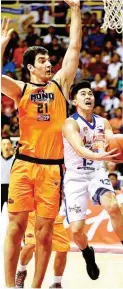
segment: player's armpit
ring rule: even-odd
[[[64,137],[65,137],[76,152],[78,151],[79,147],[82,147],[84,145],[82,139],[80,135],[80,132],[79,127],[77,123],[74,119],[67,119],[64,124],[63,129],[63,133]]]

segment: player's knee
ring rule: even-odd
[[[35,244],[29,244],[25,245],[25,247],[30,253],[31,251],[34,252],[35,250]]]
[[[25,227],[23,224],[21,224],[18,222],[14,220],[13,220],[9,223],[8,230],[8,235],[12,238],[15,243],[19,242],[21,241],[24,234],[26,228]]]
[[[79,226],[75,225],[75,227],[73,224],[72,229],[72,233],[74,238],[77,237],[78,237],[83,234],[81,233],[84,233],[83,228],[83,226]]]
[[[107,208],[106,208],[110,216],[116,216],[118,213],[119,215],[120,209],[117,202],[115,201],[114,201],[107,205]]]
[[[52,235],[53,233],[52,228],[50,231],[46,229],[45,231],[45,229],[41,230],[40,228],[36,230],[36,239],[38,243],[38,244],[42,244],[48,246],[50,246],[52,243]]]

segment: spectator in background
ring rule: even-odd
[[[35,42],[34,45],[35,46],[42,46],[43,44],[43,40],[39,37],[38,37]]]
[[[61,0],[62,1],[59,1],[58,5],[56,5],[53,13],[52,14],[52,15],[55,19],[55,24],[65,24],[66,22],[66,18],[68,7],[65,2]]]
[[[116,89],[116,93],[117,91],[118,96],[122,95],[123,91],[123,65],[121,65],[118,72],[118,77],[116,79],[116,84],[115,82]]]
[[[114,114],[114,109],[117,109],[120,105],[120,101],[115,95],[115,91],[113,87],[109,87],[108,90],[108,92],[105,96],[101,103],[105,108],[106,113],[107,112],[110,112],[110,118],[113,112]]]
[[[111,63],[109,64],[107,72],[108,76],[107,78],[109,82],[112,86],[115,86],[116,80],[118,76],[119,69],[122,64],[121,64],[119,55],[116,53],[114,53],[111,60]]]
[[[117,45],[117,35],[118,35],[115,29],[109,29],[108,27],[107,32],[105,35],[105,43],[108,41],[110,41],[115,49]]]
[[[116,163],[109,161],[110,162],[106,162],[106,169],[108,174],[114,173],[118,175],[116,176],[120,176],[121,174],[118,170],[118,165]]]
[[[16,66],[14,62],[9,60],[11,59],[9,58],[8,57],[8,61],[6,56],[4,53],[3,59],[3,63],[2,74],[6,75],[8,71],[9,72],[10,72],[14,73],[15,71]]]
[[[6,137],[9,136],[9,127],[10,129],[9,117],[4,114],[3,103],[1,103],[1,135],[2,137]]]
[[[101,103],[101,101],[105,93],[107,85],[107,83],[105,79],[101,79],[101,78],[100,74],[96,74],[94,78],[94,81],[91,82],[91,88],[93,89],[95,97],[95,105],[100,105]]]
[[[107,41],[102,51],[101,52],[101,56],[102,62],[103,62],[109,65],[110,64],[112,55],[113,47],[112,43],[109,41]]]
[[[97,54],[101,52],[100,48],[96,46],[96,44],[95,40],[90,40],[88,44],[88,46],[89,46],[87,51],[88,51],[89,54],[94,55],[97,53]]]
[[[70,29],[70,25],[68,24],[66,24],[64,32],[64,36],[62,36],[61,42],[62,40],[61,46],[62,44],[63,42],[63,44],[62,48],[64,46],[65,49],[67,49],[69,44],[69,37]]]
[[[14,110],[12,117],[10,119],[10,126],[9,135],[12,136],[19,136],[19,125],[17,116],[17,112],[15,111]]]
[[[106,115],[104,107],[101,105],[96,105],[94,108],[94,112],[95,114],[100,116],[103,117],[107,118],[107,115]]]
[[[60,56],[59,60],[52,68],[52,70],[53,74],[57,73],[57,71],[61,69],[62,66],[63,56]]]
[[[123,215],[123,187],[122,185],[118,180],[117,174],[113,173],[111,173],[110,175],[109,173],[109,178],[111,182],[117,196],[117,200],[121,210],[121,211]]]
[[[44,9],[43,22],[45,23],[49,23],[47,24],[51,23],[51,14],[52,16],[51,6],[50,6],[46,4],[52,3],[48,1],[50,0],[45,0],[44,2],[45,6],[44,4]]]
[[[58,1],[58,5],[55,6],[54,11],[53,13],[52,11],[52,16],[53,16],[55,20],[55,24],[65,24],[66,22],[66,18],[68,7],[65,2],[61,0],[62,1]],[[56,30],[58,35],[64,35],[64,28],[57,28],[57,30]]]
[[[119,190],[120,188],[120,181],[119,183],[117,174],[113,173],[109,173],[111,174],[108,174],[108,176],[111,182],[114,189],[115,190]]]
[[[105,41],[104,49],[107,51],[107,55],[108,53],[111,57],[112,56],[112,52],[114,49],[114,47],[111,41],[109,40],[108,39],[106,43]]]
[[[87,50],[89,47],[89,40],[88,42],[89,38],[89,28],[88,27],[84,25],[82,28],[82,36],[83,34],[82,39],[82,51],[85,50]]]
[[[122,63],[123,61],[123,37],[118,43],[118,49],[117,47],[116,52],[120,57]]]
[[[2,166],[1,175],[1,212],[4,204],[4,203],[8,201],[8,194],[9,180],[11,167],[14,159],[13,152],[13,145],[11,139],[8,137],[3,137],[1,143],[1,168]]]
[[[38,18],[38,21],[34,24],[43,24],[44,8],[43,6],[41,7],[40,7],[37,9],[38,13],[39,20]]]
[[[48,33],[45,37],[44,35],[43,42],[44,44],[48,44],[52,42],[52,39],[55,35],[55,28],[53,24],[49,26],[48,29]]]
[[[90,25],[98,26],[97,25],[101,26],[100,25],[97,17],[97,13],[95,12],[94,12],[91,14]]]
[[[13,55],[13,62],[15,63],[16,67],[17,68],[21,68],[23,59],[23,55],[27,48],[27,42],[25,40],[21,39],[18,41],[18,46],[19,47],[15,48]]]
[[[8,76],[14,79],[17,79],[17,76],[15,72],[8,71],[6,74]]]
[[[7,59],[9,54],[12,60],[13,58],[14,49],[18,47],[18,42],[20,38],[17,32],[15,31],[13,31],[12,34],[10,41],[8,44],[8,46],[7,46],[5,51],[5,55],[7,55]]]
[[[52,38],[52,42],[45,47],[48,49],[51,61],[51,64],[55,55],[56,62],[59,61],[60,57],[64,57],[65,51],[60,45],[59,43],[59,39],[55,36]],[[56,64],[55,62],[54,64]]]
[[[88,65],[87,68],[90,73],[92,77],[92,79],[94,78],[96,74],[100,74],[101,78],[105,76],[103,75],[106,75],[107,71],[107,66],[106,64],[102,62],[100,53],[96,53],[95,56]]]
[[[91,61],[91,56],[87,51],[87,50],[82,49],[81,56],[80,55],[80,60],[82,64],[82,68],[88,67],[88,66]]]
[[[27,35],[25,39],[25,40],[27,43],[28,47],[33,46],[38,37],[39,36],[35,33],[34,28],[32,25],[29,25],[27,29]]]
[[[110,123],[114,134],[116,134],[120,133],[121,129],[122,124],[123,126],[122,112],[122,108],[121,107],[117,107],[119,108],[115,109],[115,116],[111,119],[109,121]]]
[[[83,25],[86,25],[84,26],[89,25],[90,25],[91,15],[92,14],[88,11],[86,11],[86,12],[82,14],[82,21]]]
[[[94,42],[95,40],[95,45],[99,48],[101,49],[102,48],[104,44],[105,34],[101,32],[100,31],[100,23],[98,23],[92,28],[92,32],[89,36],[89,42],[93,40]]]

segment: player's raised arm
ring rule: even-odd
[[[117,155],[117,149],[114,149],[109,152],[105,152],[97,153],[92,152],[92,151],[85,147],[81,135],[80,137],[79,127],[75,120],[71,119],[67,119],[63,127],[63,134],[64,136],[73,148],[78,155],[83,158],[96,161],[113,161],[114,157],[116,159],[119,154],[119,152]]]
[[[65,0],[66,3],[70,6],[71,10],[71,15],[70,34],[70,42],[66,53],[64,57],[61,70],[55,75],[54,79],[59,83],[66,98],[68,99],[69,91],[71,85],[73,81],[77,71],[80,53],[82,37],[82,30],[81,19],[80,4],[80,0]]]
[[[20,97],[23,89],[24,83],[20,81],[17,81],[5,75],[2,75],[1,82],[1,89],[2,93],[15,100],[18,105],[19,99]],[[2,62],[2,61],[5,49],[8,43],[11,38],[11,35],[13,31],[13,29],[9,29],[9,26],[10,20],[5,17],[3,19],[1,30],[2,28],[1,35],[1,64]]]

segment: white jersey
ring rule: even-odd
[[[80,129],[80,134],[84,143],[85,147],[94,152],[98,152],[104,150],[105,141],[104,126],[104,118],[94,114],[92,116],[92,123],[89,122],[77,113],[74,113],[73,115],[68,118],[73,118],[77,123]],[[64,158],[65,166],[67,170],[76,170],[85,173],[93,172],[97,169],[99,169],[103,166],[103,162],[97,161],[88,160],[79,156],[72,147],[65,137],[63,137],[64,149]]]
[[[10,174],[12,164],[15,157],[16,156],[11,156],[7,158],[4,158],[1,154],[1,184],[9,184]]]

